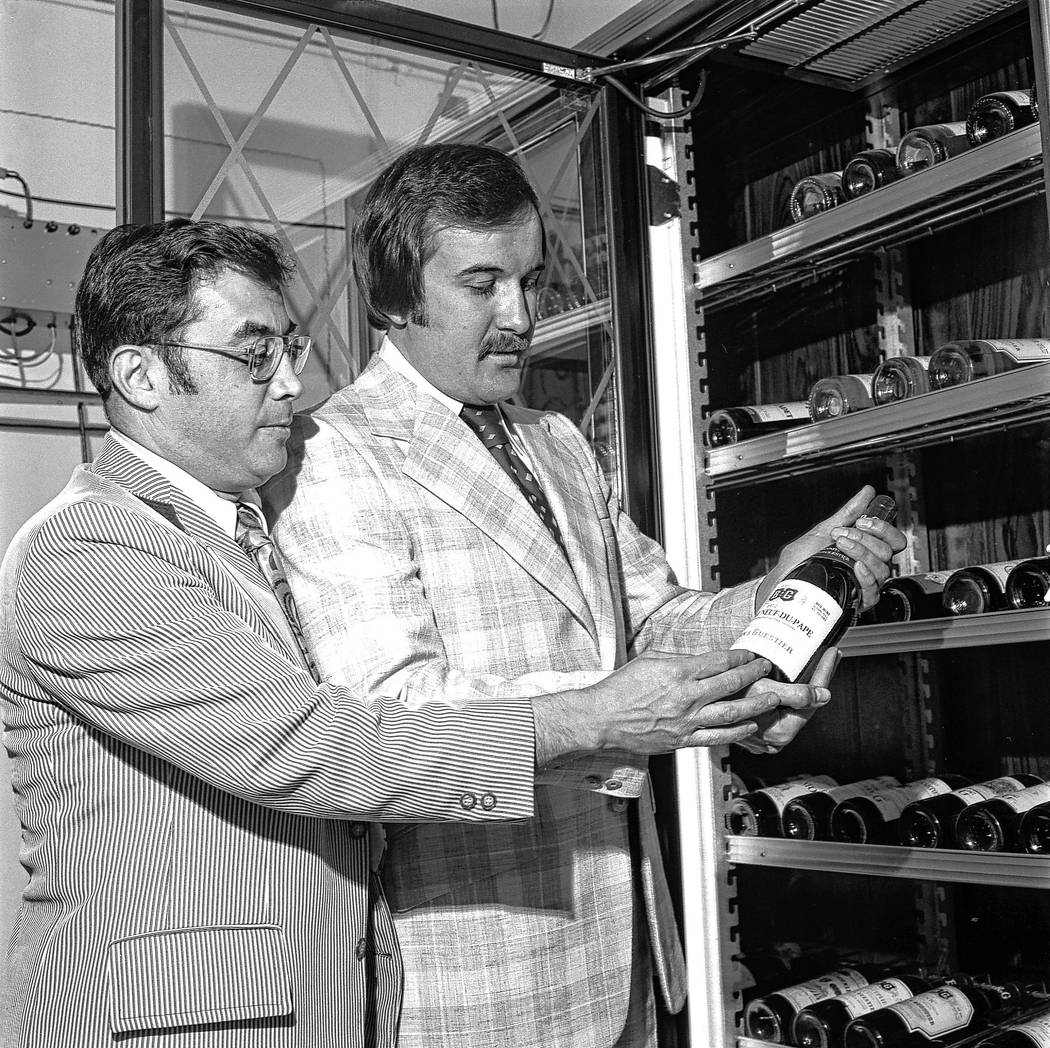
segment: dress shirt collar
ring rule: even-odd
[[[388,337],[384,337],[379,353],[380,358],[394,370],[410,381],[420,389],[447,407],[458,417],[463,406],[462,402],[458,402],[444,393],[427,380],[401,352]]]
[[[231,498],[218,494],[182,469],[116,429],[110,429],[110,435],[127,449],[164,477],[209,516],[214,520],[224,533],[233,539],[236,531],[236,503]],[[256,496],[254,491],[243,493],[240,497],[247,501]]]

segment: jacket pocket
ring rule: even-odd
[[[188,928],[145,933],[110,942],[107,957],[108,1002],[111,1030],[115,1033],[180,1027],[284,1015],[292,1012],[286,944],[280,927],[273,925],[251,925]]]

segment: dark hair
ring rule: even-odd
[[[372,325],[382,330],[389,326],[389,313],[422,316],[424,304],[422,269],[433,253],[435,235],[444,228],[484,229],[517,221],[531,209],[540,214],[539,198],[518,164],[503,152],[488,146],[464,143],[444,143],[411,148],[386,168],[370,188],[354,226],[352,238],[354,273]]]
[[[192,299],[197,286],[230,268],[276,290],[284,286],[294,269],[276,237],[250,228],[181,218],[153,224],[119,226],[108,232],[92,250],[76,294],[74,324],[77,347],[91,381],[105,401],[112,390],[109,373],[110,354],[120,345],[154,345],[177,334],[182,327],[196,319]],[[158,347],[175,391],[196,392],[183,351],[174,347]]]

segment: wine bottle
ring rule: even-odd
[[[1017,987],[974,983],[970,985],[943,985],[855,1019],[847,1026],[844,1038],[844,1048],[909,1048],[934,1042],[941,1045],[953,1044],[980,1030],[997,1016],[1020,1004]]]
[[[795,1019],[793,1030],[794,1043],[801,1048],[840,1048],[846,1027],[856,1018],[930,989],[930,981],[913,975],[901,975],[874,981],[865,986],[803,1008]]]
[[[939,346],[931,355],[928,370],[929,387],[934,390],[946,388],[973,380],[998,374],[1017,367],[1050,360],[1050,339],[989,339],[952,341]]]
[[[1031,809],[1050,800],[1050,783],[1041,783],[1013,793],[1004,794],[973,804],[959,813],[955,826],[955,834],[958,847],[969,850],[989,852],[1006,851],[1011,852],[1020,850],[1019,830],[1022,816]]]
[[[844,167],[841,178],[843,194],[848,199],[854,199],[878,189],[899,177],[894,151],[886,149],[870,149],[857,154]]]
[[[965,122],[951,122],[918,127],[903,135],[898,146],[896,155],[898,170],[903,175],[912,174],[957,155],[970,147]]]
[[[843,202],[842,179],[842,172],[832,172],[819,174],[802,178],[794,187],[790,195],[789,206],[792,221],[796,223],[832,208]]]
[[[913,576],[899,576],[888,580],[882,587],[877,605],[862,616],[861,621],[871,624],[902,622],[940,617],[945,614],[942,598],[944,585],[952,572],[932,572]]]
[[[705,433],[707,445],[712,448],[730,444],[753,437],[760,436],[811,422],[807,402],[787,402],[778,404],[741,406],[714,410],[707,421]]]
[[[851,798],[899,786],[899,781],[891,776],[879,776],[795,797],[785,804],[782,814],[783,837],[800,840],[829,840],[831,835],[830,816],[837,804]]]
[[[1039,776],[1020,774],[1016,776],[1004,776],[933,797],[913,802],[902,811],[899,820],[900,843],[906,846],[932,848],[949,848],[955,845],[954,827],[957,816],[968,806],[1002,794],[1016,792],[1043,781]]]
[[[1020,850],[1032,854],[1050,854],[1050,802],[1043,802],[1030,809],[1022,817],[1018,832]]]
[[[848,374],[826,377],[819,380],[811,387],[808,400],[809,413],[814,422],[839,417],[848,413],[872,407],[871,390],[872,374]]]
[[[804,1008],[823,1000],[840,995],[868,984],[868,973],[858,966],[836,970],[750,1001],[744,1012],[744,1025],[747,1036],[774,1043],[790,1045],[793,1025],[797,1014]]]
[[[911,356],[891,357],[880,363],[873,374],[871,389],[872,402],[875,406],[894,402],[929,392],[930,388],[928,375],[929,357]]]
[[[1026,608],[1045,607],[1050,604],[1050,557],[1041,557],[1023,561],[1011,570],[1005,581],[1006,606],[1019,609]]]
[[[824,651],[835,644],[856,619],[861,601],[861,590],[854,571],[854,562],[832,543],[787,572],[764,601],[749,625],[731,647],[747,650],[769,660],[775,666],[772,676],[793,682],[808,680]],[[879,494],[865,510],[865,516],[891,521],[897,509],[891,497]]]
[[[979,614],[1006,609],[1005,584],[1011,570],[1022,562],[1016,560],[971,566],[954,571],[945,582],[942,598],[943,609],[951,615]]]
[[[1021,1022],[981,1040],[974,1048],[1050,1048],[1050,1008],[1027,1017]]]
[[[899,817],[904,808],[914,801],[932,797],[969,785],[969,780],[957,775],[944,775],[914,781],[901,786],[852,798],[837,805],[831,816],[832,839],[848,843],[885,844],[897,843]]]
[[[729,804],[728,821],[730,832],[737,835],[778,837],[782,835],[781,819],[784,806],[793,798],[838,785],[835,780],[825,775],[800,777],[785,783],[752,791],[732,799]]]
[[[966,121],[966,136],[972,145],[980,145],[1034,122],[1038,117],[1034,111],[1030,91],[1011,90],[991,93],[979,98],[969,111]]]

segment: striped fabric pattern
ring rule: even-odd
[[[456,710],[438,702],[417,707],[310,680],[273,594],[239,548],[202,511],[118,443],[109,440],[92,467],[79,467],[65,491],[18,533],[1,567],[0,690],[23,840],[21,859],[29,875],[10,946],[3,1013],[5,1048],[92,1048],[130,1039],[158,1048],[181,1046],[394,1046],[403,969],[386,902],[370,868],[367,820],[464,819],[478,821],[528,818],[534,807],[532,715],[528,701]]]
[[[497,708],[542,682],[550,690],[586,686],[650,647],[678,652],[729,646],[754,611],[753,584],[714,596],[679,588],[661,550],[623,515],[586,443],[566,418],[509,407],[508,414],[557,519],[564,553],[508,477],[462,421],[376,357],[354,384],[296,423],[287,472],[268,486],[265,498],[306,634],[322,672],[376,697],[399,696],[408,708],[439,698],[451,707],[481,696]],[[652,1001],[630,999],[647,930],[665,998],[674,1010],[684,1003],[684,965],[662,869],[644,766],[633,765],[631,790],[600,761],[580,759],[555,784],[538,787],[535,819],[502,825],[390,827],[382,875],[402,946],[406,977],[400,1048],[489,1048],[500,1043],[539,1048],[595,1048],[646,1043]],[[632,866],[629,825],[635,808],[644,850],[639,890]]]

